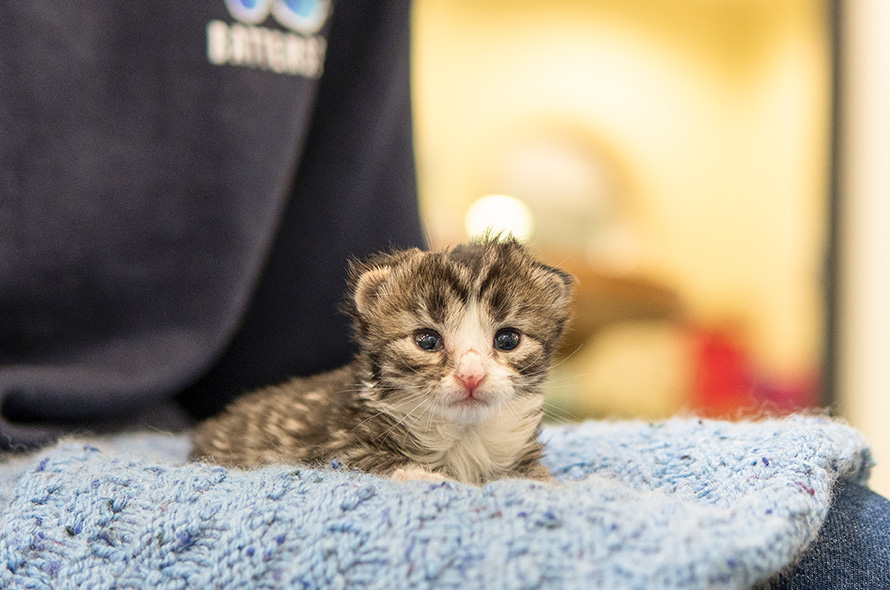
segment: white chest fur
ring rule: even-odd
[[[481,422],[470,424],[457,424],[434,419],[418,419],[410,431],[429,452],[411,457],[418,462],[432,468],[443,467],[459,480],[477,482],[487,479],[494,475],[507,473],[524,451],[528,442],[533,436],[541,418],[542,399],[538,396],[509,401],[491,416]]]

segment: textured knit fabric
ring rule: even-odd
[[[547,428],[548,462],[560,485],[506,479],[479,488],[452,482],[396,482],[347,470],[336,462],[322,469],[278,465],[248,472],[182,462],[189,447],[184,435],[139,434],[100,441],[68,442],[0,466],[0,588],[456,588],[750,588],[794,562],[819,533],[838,481],[865,482],[871,462],[866,444],[855,430],[820,417],[794,417],[750,423],[731,423],[681,418],[654,424],[635,422],[597,423]]]

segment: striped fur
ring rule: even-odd
[[[550,477],[539,463],[542,451],[537,439],[542,415],[541,386],[566,325],[573,279],[566,273],[537,261],[515,240],[487,239],[440,252],[404,251],[385,253],[352,265],[344,311],[351,317],[360,352],[353,363],[336,371],[263,389],[234,402],[224,413],[201,424],[194,437],[194,455],[224,464],[248,467],[274,462],[315,463],[337,460],[361,470],[391,475],[400,479],[444,476],[476,484],[504,477]]]

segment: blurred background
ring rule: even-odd
[[[422,212],[432,246],[451,246],[490,227],[513,232],[546,260],[578,276],[574,323],[546,394],[551,418],[560,421],[594,418],[662,418],[684,412],[724,418],[754,417],[827,406],[863,430],[873,443],[878,460],[890,461],[890,435],[882,426],[890,411],[890,315],[890,238],[890,157],[887,116],[890,44],[882,38],[890,23],[890,3],[816,0],[553,0],[545,4],[523,0],[414,0],[414,80],[417,151]],[[879,466],[872,483],[876,490],[890,496],[890,470]]]

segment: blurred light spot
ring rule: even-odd
[[[488,232],[511,234],[517,239],[524,242],[529,240],[534,230],[534,221],[532,213],[528,206],[517,198],[503,195],[488,195],[477,200],[468,209],[465,219],[465,227],[467,234],[471,237],[476,237]]]

